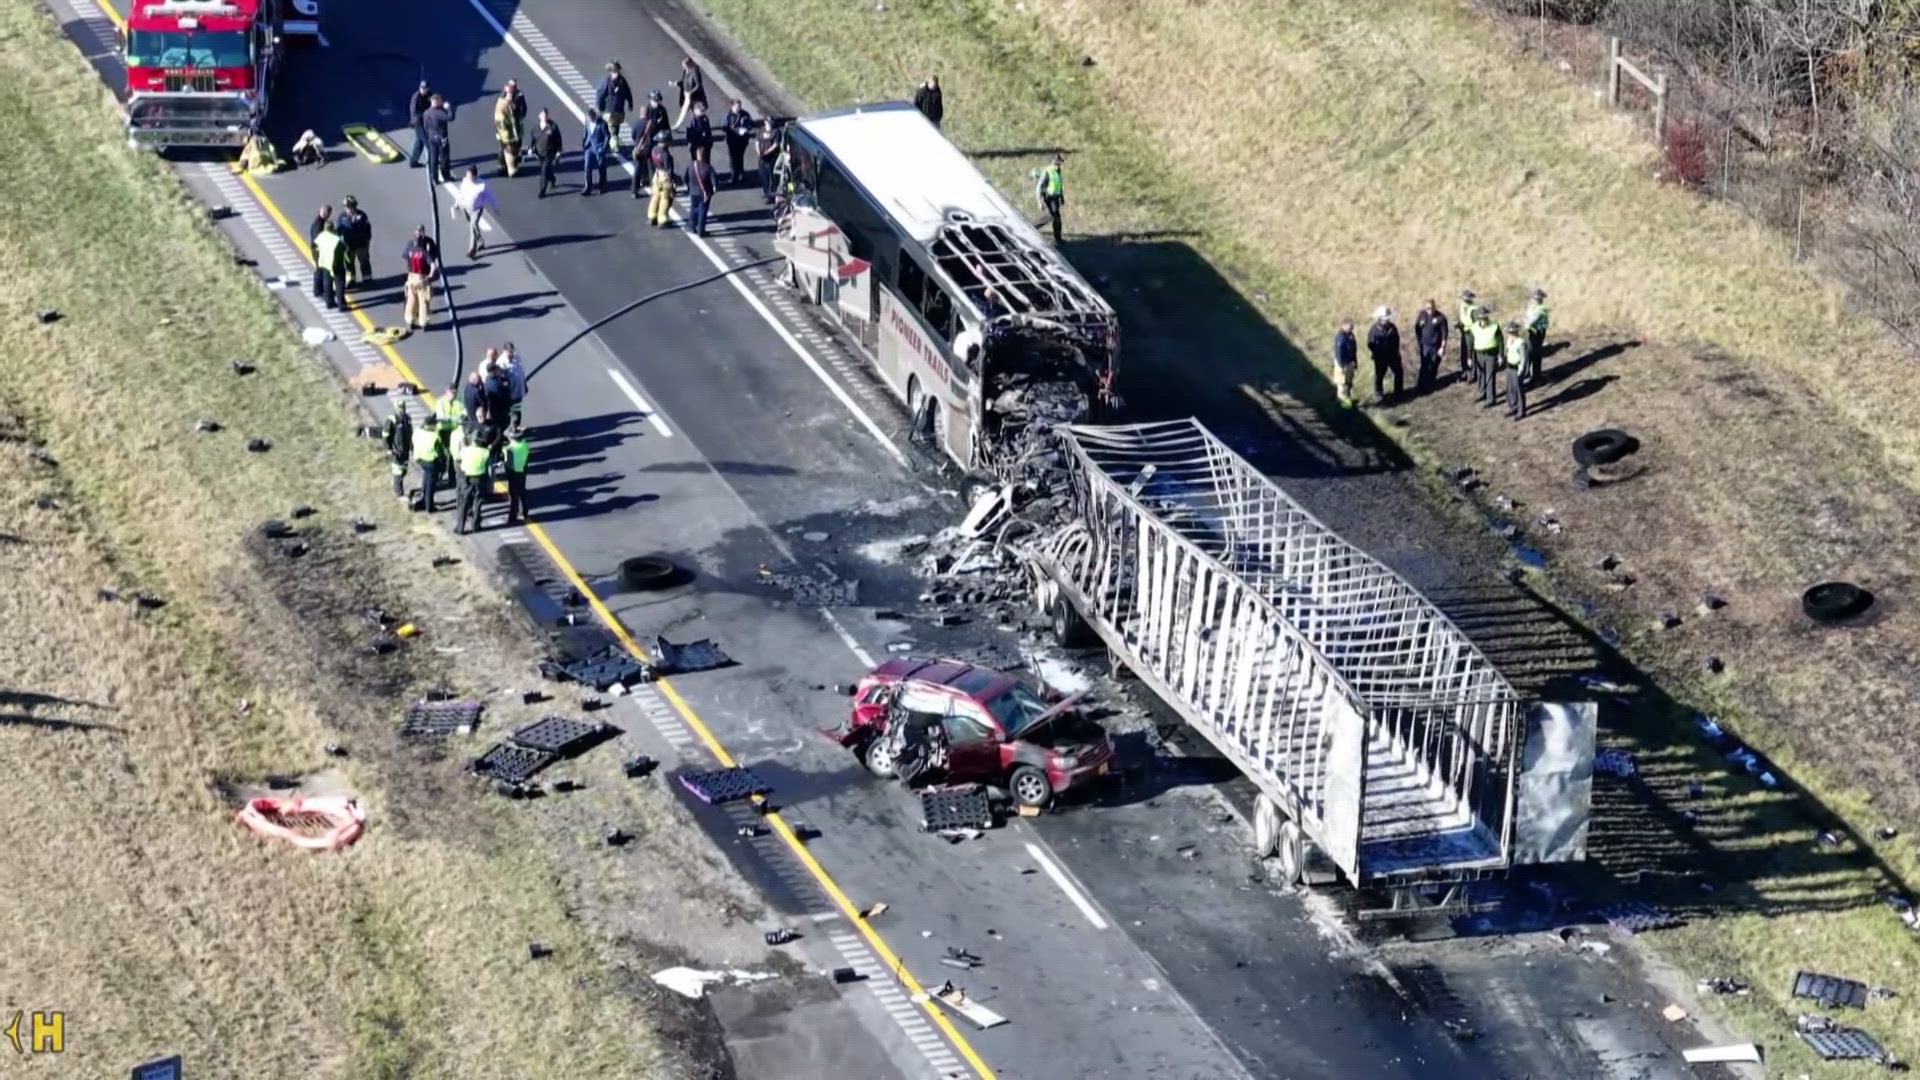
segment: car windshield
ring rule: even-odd
[[[986,702],[986,707],[998,720],[1010,736],[1018,736],[1050,707],[1025,686],[1016,683]]]
[[[126,62],[131,66],[178,68],[226,68],[250,66],[248,37],[245,31],[174,31],[132,30],[128,35]]]

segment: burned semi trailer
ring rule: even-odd
[[[776,248],[786,259],[786,279],[858,340],[882,381],[907,408],[915,435],[968,470],[1010,479],[1046,446],[1055,425],[1101,421],[1117,408],[1118,319],[1110,306],[940,131],[905,102],[838,110],[785,124],[781,170],[787,181],[790,205],[777,227]]]

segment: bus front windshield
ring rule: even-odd
[[[246,31],[172,31],[134,30],[129,32],[126,61],[129,66],[172,68],[243,68],[251,65]]]

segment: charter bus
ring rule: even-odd
[[[907,102],[847,107],[785,124],[782,166],[791,206],[779,227],[776,246],[787,258],[787,278],[856,336],[885,385],[906,405],[915,432],[967,470],[1009,476],[1034,449],[1039,435],[1056,424],[1098,419],[1118,405],[1112,388],[1119,342],[1115,311],[943,134]]]

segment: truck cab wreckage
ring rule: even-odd
[[[907,406],[915,436],[970,471],[1010,478],[1044,448],[1055,425],[1095,421],[1119,408],[1113,389],[1118,353],[1118,317],[1112,308],[954,146],[906,102],[844,109],[794,121],[785,127],[783,167],[791,185],[792,211],[780,220],[775,246],[787,259],[787,278],[859,341],[886,386]]]

